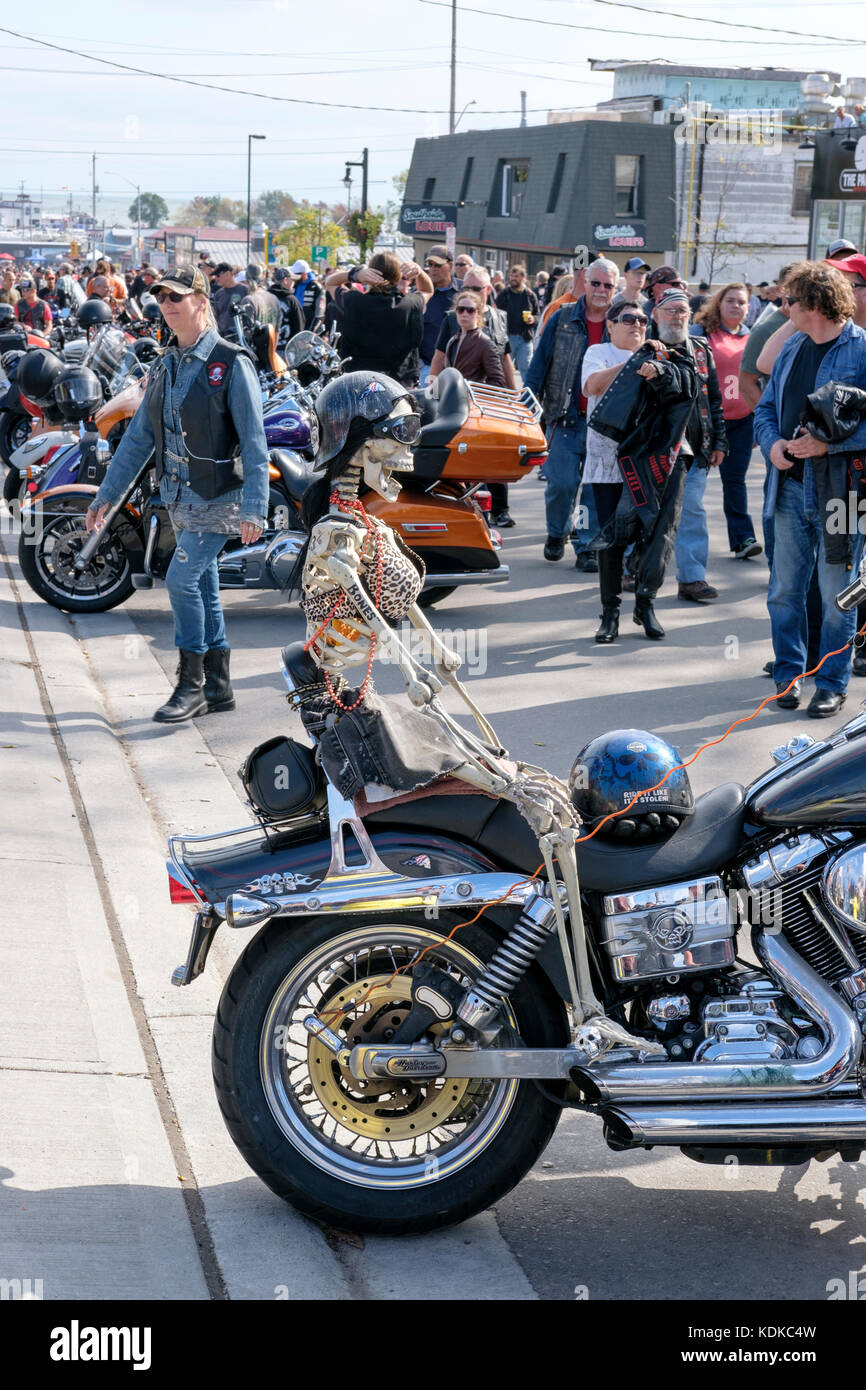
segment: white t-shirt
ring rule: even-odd
[[[617,443],[593,430],[591,426],[591,415],[600,397],[587,395],[587,433],[586,456],[582,477],[583,483],[621,483],[622,478],[617,461]],[[628,349],[620,349],[609,342],[590,346],[587,350],[582,361],[581,384],[584,388],[588,377],[598,372],[623,363],[631,357],[632,351]]]

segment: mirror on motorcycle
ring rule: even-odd
[[[69,307],[65,307],[60,309],[58,315],[59,318],[62,322],[70,317],[71,311]]]
[[[320,338],[313,332],[309,330],[302,330],[293,337],[288,344],[283,354],[289,368],[296,368],[304,363],[317,360],[321,358],[324,346]]]

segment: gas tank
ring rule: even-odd
[[[264,420],[266,440],[270,448],[282,448],[305,449],[311,445],[311,433],[309,424],[305,416],[298,411],[285,408],[265,412]]]
[[[777,827],[812,827],[822,825],[866,825],[866,715],[861,714],[830,739],[807,748],[760,778],[746,790],[746,817],[756,824]]]

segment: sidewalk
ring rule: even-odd
[[[0,1277],[40,1282],[44,1299],[206,1299],[209,1292],[186,1209],[178,1169],[160,1115],[151,1074],[126,991],[85,827],[46,713],[45,702],[5,565],[0,572],[0,812],[5,908],[0,947],[0,1120],[4,1137],[0,1190]]]

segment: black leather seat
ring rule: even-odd
[[[698,798],[694,812],[669,839],[642,846],[593,838],[577,848],[581,887],[588,891],[612,892],[689,879],[714,872],[734,855],[740,843],[745,812],[743,788],[739,783],[725,784]],[[423,828],[472,842],[499,863],[532,874],[542,861],[537,841],[528,824],[512,804],[481,795],[433,795],[364,817],[369,829]]]
[[[469,410],[469,399],[465,378],[453,368],[445,368],[438,377],[439,389],[438,407],[435,418],[431,423],[422,426],[418,443],[418,448],[446,447],[468,418]]]
[[[300,502],[312,481],[311,469],[304,460],[284,449],[272,449],[269,453],[269,459],[278,468],[288,495],[294,500]]]

